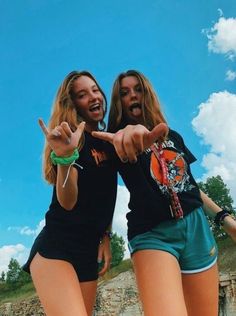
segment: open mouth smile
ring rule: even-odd
[[[91,112],[95,112],[100,110],[101,109],[101,105],[98,103],[94,104],[89,108],[90,113]]]

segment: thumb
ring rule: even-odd
[[[114,135],[113,133],[105,132],[97,132],[93,131],[92,134],[93,136],[102,140],[104,140],[110,142],[112,145],[113,143],[113,139]]]

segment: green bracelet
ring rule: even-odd
[[[67,157],[61,157],[56,155],[54,151],[51,152],[50,156],[51,160],[54,165],[69,165],[79,158],[79,153],[78,148],[76,148],[71,156]]]

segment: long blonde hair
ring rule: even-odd
[[[141,73],[135,70],[129,70],[120,74],[119,74],[117,78],[114,83],[112,91],[111,100],[111,104],[109,114],[108,127],[108,131],[115,132],[119,129],[124,127],[129,123],[123,114],[122,109],[121,94],[120,96],[121,86],[121,80],[126,77],[133,76],[137,78],[143,92],[142,109],[142,120],[144,126],[151,130],[153,128],[158,124],[162,122],[167,123],[161,110],[160,104],[157,96],[151,84],[147,78]]]
[[[73,99],[73,89],[75,80],[82,76],[86,76],[90,78],[95,82],[103,97],[103,103],[104,117],[107,110],[107,102],[106,97],[104,93],[98,84],[96,80],[89,72],[85,71],[73,71],[67,75],[58,90],[52,109],[51,115],[48,126],[50,130],[61,124],[63,121],[67,122],[72,130],[75,131],[79,123],[83,121],[83,119],[78,113],[74,104]],[[52,150],[48,143],[45,143],[44,154],[43,171],[44,177],[48,183],[52,184],[56,184],[56,168],[52,164],[50,156]],[[102,120],[99,124],[100,130],[105,130],[105,122]],[[82,137],[78,145],[79,148],[82,148],[84,141],[84,137]]]

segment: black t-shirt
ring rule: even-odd
[[[114,167],[114,162],[111,158],[110,151],[111,153],[110,144],[93,137],[90,133],[85,132],[85,144],[80,152],[80,156],[76,162],[83,168],[74,165],[78,171],[78,199],[73,209],[69,211],[64,209],[58,202],[56,194],[56,189],[54,186],[52,201],[50,205],[49,210],[46,214],[46,230],[48,234],[55,236],[56,235],[64,244],[64,240],[68,240],[69,245],[73,247],[73,243],[85,242],[86,243],[101,237],[106,229],[112,221],[116,198],[117,182],[117,173]]]
[[[128,238],[129,240],[138,234],[144,233],[161,222],[173,219],[170,210],[170,203],[167,186],[163,184],[163,178],[159,162],[152,151],[148,149],[143,154],[138,157],[138,161],[134,164],[128,163],[122,163],[117,157],[116,161],[119,172],[122,177],[124,182],[130,193],[129,207],[130,211],[127,215],[128,223]],[[182,138],[177,132],[170,130],[167,139],[163,144],[163,154],[167,165],[169,177],[173,184],[173,189],[177,194],[184,213],[184,216],[202,205],[199,189],[191,173],[190,164],[196,160],[192,153],[186,147]]]

